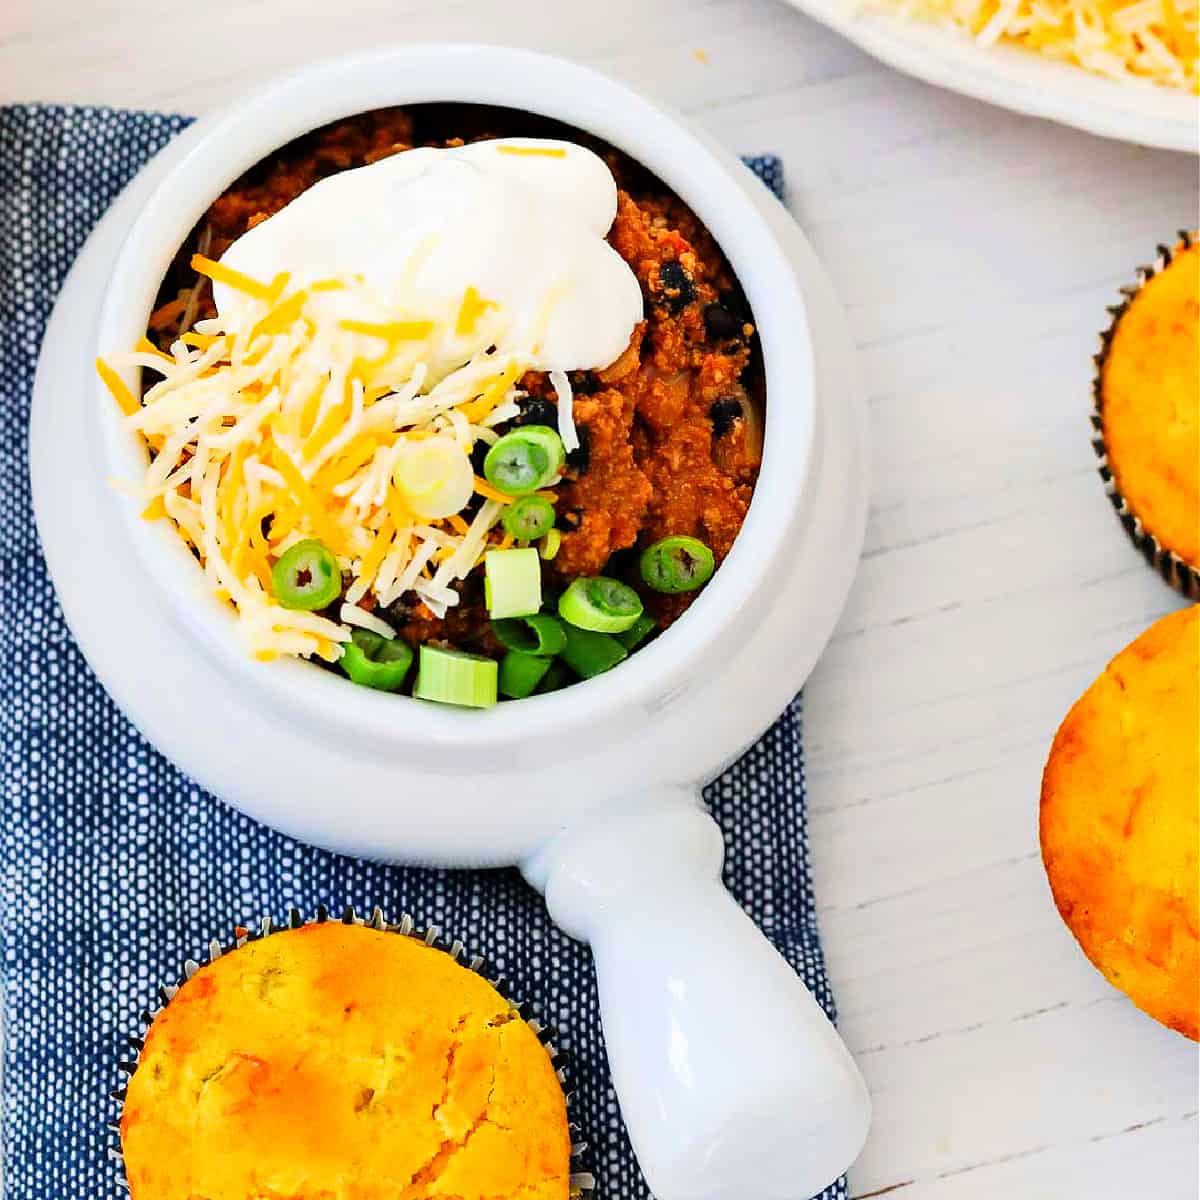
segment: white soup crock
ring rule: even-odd
[[[834,626],[861,546],[866,496],[860,388],[842,319],[809,247],[783,210],[737,160],[628,87],[564,60],[496,46],[399,46],[310,67],[193,124],[132,182],[85,248],[52,318],[35,392],[30,458],[39,529],[64,612],[94,671],[152,743],[215,795],[291,835],[349,854],[446,866],[519,864],[565,930],[591,943],[596,957],[606,1038],[623,1115],[647,1180],[659,1200],[793,1200],[818,1192],[849,1165],[864,1141],[870,1106],[855,1064],[801,981],[720,886],[721,836],[700,802],[699,789],[761,734],[799,689]],[[139,478],[146,456],[90,373],[95,357],[131,347],[141,334],[168,263],[208,205],[246,169],[313,127],[372,108],[446,101],[498,105],[553,117],[602,138],[646,165],[694,209],[727,254],[749,299],[762,342],[767,394],[762,471],[744,527],[721,569],[679,623],[610,673],[559,692],[474,713],[372,692],[299,661],[251,661],[196,563],[164,522],[146,522],[108,480]]]

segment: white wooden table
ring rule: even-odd
[[[0,5],[0,101],[58,100],[201,112],[273,70],[383,41],[449,38],[515,42],[569,55],[626,78],[691,114],[732,148],[784,156],[793,210],[825,260],[848,311],[869,379],[876,464],[865,559],[839,631],[807,689],[807,743],[813,846],[822,924],[845,1035],[864,1069],[877,1105],[872,1137],[851,1178],[851,1195],[924,1200],[1193,1200],[1197,1195],[1197,1052],[1138,1013],[1088,966],[1056,916],[1042,873],[1035,834],[1040,770],[1058,720],[1106,660],[1152,620],[1179,602],[1135,555],[1103,497],[1087,435],[1089,360],[1115,288],[1178,227],[1197,221],[1197,161],[1108,142],[989,108],[898,76],[774,0],[501,0],[208,0],[202,7],[137,0],[4,0]]]

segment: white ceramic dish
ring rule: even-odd
[[[817,1192],[851,1163],[865,1138],[870,1106],[856,1067],[810,994],[720,886],[721,838],[697,790],[759,735],[801,686],[835,624],[861,548],[867,500],[862,394],[843,318],[807,243],[785,212],[737,160],[624,86],[561,60],[493,47],[429,46],[388,50],[310,68],[191,126],[135,179],[88,241],[53,314],[35,384],[30,464],[39,532],[66,617],[97,676],[150,740],[204,786],[255,817],[306,840],[353,854],[450,866],[519,863],[565,930],[592,943],[597,962],[606,1037],[622,1111],[646,1177],[661,1200],[787,1200]],[[147,524],[106,479],[139,470],[141,449],[122,429],[91,371],[94,357],[138,338],[168,260],[203,210],[240,172],[298,134],[341,116],[385,105],[447,100],[500,104],[545,114],[590,131],[642,160],[693,206],[723,246],[747,292],[762,336],[768,395],[763,468],[749,516],[731,555],[690,611],[671,631],[610,674],[552,695],[472,714],[367,691],[299,662],[253,663],[243,656],[191,557],[162,523]]]
[[[786,0],[790,4],[842,34],[881,61],[928,82],[1019,112],[1049,119],[1102,136],[1154,147],[1200,154],[1200,97],[1142,82],[1119,83],[1008,44],[983,46],[956,28],[916,20],[854,0]]]

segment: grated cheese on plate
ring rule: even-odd
[[[1198,0],[962,0],[893,0],[908,15],[951,23],[967,31],[978,42],[987,46],[1003,40],[1117,80],[1144,79],[1169,88],[1200,92],[1200,72],[1198,68]]]

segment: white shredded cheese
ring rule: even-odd
[[[559,435],[567,452],[570,453],[578,448],[580,444],[573,416],[573,392],[567,375],[561,371],[550,371],[548,377],[557,395],[557,423]]]
[[[386,638],[392,638],[396,637],[396,631],[390,624],[352,603],[342,603],[339,612],[339,619],[345,624],[358,627],[378,634]]]

